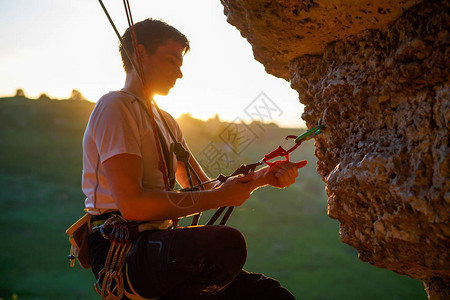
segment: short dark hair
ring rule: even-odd
[[[171,40],[179,43],[184,47],[183,54],[184,54],[190,50],[189,41],[186,36],[176,29],[165,22],[160,20],[155,20],[150,18],[139,22],[134,25],[138,44],[142,44],[146,50],[150,55],[156,52],[157,48],[162,45],[164,45]],[[124,49],[122,43],[119,47],[119,51],[121,55],[123,66],[126,72],[130,71],[133,68],[129,59]],[[122,37],[129,53],[133,56],[134,50],[129,27],[125,32]]]

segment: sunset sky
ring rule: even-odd
[[[190,39],[191,51],[186,55],[182,69],[184,76],[166,97],[157,97],[157,103],[175,117],[184,112],[189,112],[196,118],[207,119],[218,113],[226,121],[259,119],[264,122],[274,122],[287,127],[305,127],[302,117],[303,107],[298,101],[298,95],[286,81],[267,74],[262,64],[254,60],[250,44],[240,34],[238,30],[227,22],[219,0],[184,1],[180,0],[130,0],[134,22],[150,17],[164,20],[184,33]],[[27,97],[34,98],[45,92],[52,98],[69,98],[72,89],[78,89],[89,101],[97,101],[104,93],[121,88],[125,77],[118,52],[118,41],[97,0],[16,0],[12,1],[0,0],[0,24],[2,40],[0,44],[0,96],[13,96],[17,88],[23,88]],[[121,34],[128,27],[122,0],[103,0]]]

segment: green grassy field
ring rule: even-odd
[[[19,299],[99,299],[93,288],[94,278],[90,270],[84,270],[78,267],[71,269],[67,260],[69,245],[64,230],[82,215],[84,196],[80,189],[81,165],[81,142],[83,131],[93,104],[85,101],[71,101],[31,100],[23,98],[5,98],[0,100],[0,238],[0,298],[11,299],[13,294],[17,294]],[[315,170],[312,141],[302,145],[293,159],[306,159],[310,162],[301,172],[297,184],[283,190],[268,188],[257,190],[249,200],[235,211],[228,224],[242,231],[247,239],[249,255],[245,268],[249,271],[264,273],[279,280],[299,299],[313,300],[352,299],[373,299],[412,300],[427,299],[421,282],[359,261],[355,250],[339,241],[338,222],[326,216],[326,197],[323,184]],[[233,162],[228,165],[230,170],[240,163],[256,162],[262,155],[278,145],[282,136],[296,132],[267,124],[263,130],[258,126],[253,128],[258,138],[241,153],[232,157]],[[185,117],[180,122],[192,151],[198,155],[210,141],[216,141],[226,125],[215,123],[206,124]]]

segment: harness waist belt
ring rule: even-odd
[[[124,219],[120,216],[120,212],[118,211],[116,212],[107,213],[100,215],[94,215],[92,218],[92,230],[95,231],[99,229],[102,225],[114,215],[118,215],[111,221],[123,221]],[[138,232],[140,232],[152,230],[164,230],[168,229],[172,225],[170,220],[165,220],[167,221],[157,222],[152,222],[152,221],[140,223],[137,224]]]

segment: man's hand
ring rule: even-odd
[[[229,206],[240,206],[249,198],[251,193],[254,189],[254,182],[255,172],[252,171],[245,175],[240,175],[230,178],[217,189],[222,193],[221,195],[224,205]]]
[[[294,183],[298,174],[298,169],[304,167],[307,163],[306,159],[299,162],[281,161],[277,161],[273,166],[269,167],[266,171],[265,178],[268,184],[272,186],[280,188],[284,188],[289,186]]]

